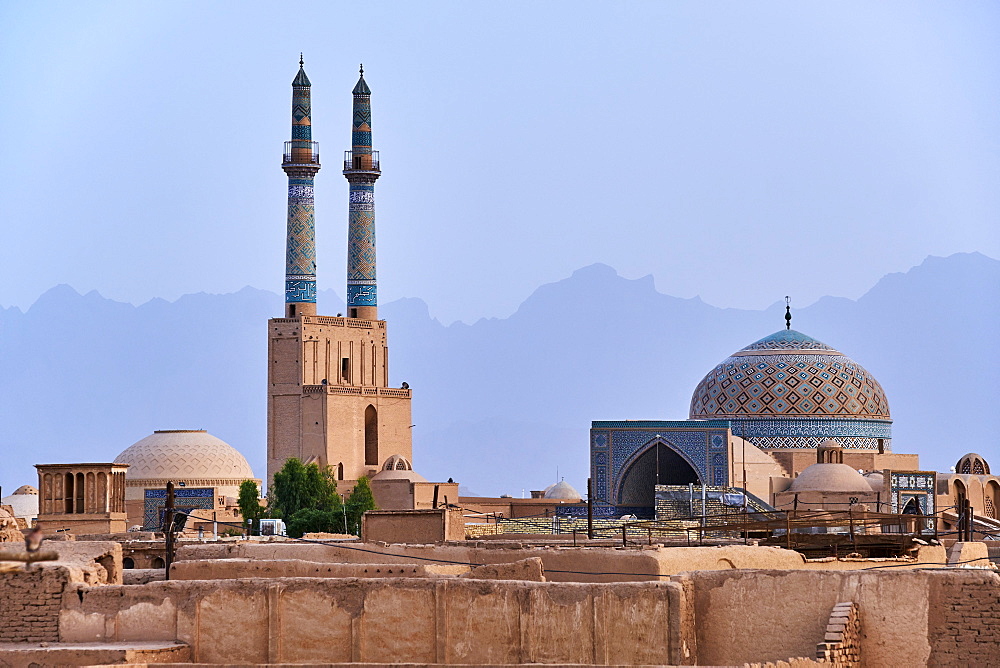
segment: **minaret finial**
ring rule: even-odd
[[[300,62],[299,60],[300,67],[303,67],[304,65],[303,53],[301,51],[300,53]]]
[[[364,63],[360,64],[359,69],[360,76],[364,77],[363,76],[363,64]]]
[[[792,317],[790,311],[790,297],[786,295],[785,299],[786,303],[786,312],[784,317],[786,322],[786,330],[790,330],[790,328]]]

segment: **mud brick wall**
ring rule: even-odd
[[[973,666],[1000,665],[1000,576],[993,572],[968,569],[955,569],[956,573],[948,573],[934,582],[930,593],[934,613],[929,630],[931,650],[928,666],[943,666],[964,665]]]
[[[35,566],[28,570],[17,570],[0,573],[0,642],[34,642],[59,640],[59,621],[63,591],[68,579],[67,569]]]

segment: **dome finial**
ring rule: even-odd
[[[304,65],[304,61],[303,54],[304,53],[300,52],[300,62],[299,60],[300,67],[303,67]]]
[[[363,62],[359,67],[359,73],[362,78],[363,76]]]
[[[792,317],[790,311],[790,297],[786,295],[785,299],[786,303],[786,312],[784,318],[786,322],[786,330],[790,330],[791,323]]]

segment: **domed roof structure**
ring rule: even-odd
[[[164,480],[199,479],[242,481],[255,478],[251,468],[243,455],[230,445],[203,430],[160,430],[138,441],[117,456],[114,463],[130,464],[126,477],[131,480],[160,479]]]
[[[30,485],[23,485],[16,489],[13,494],[16,495],[38,495],[38,489]]]
[[[749,345],[724,360],[705,376],[693,393],[690,408],[690,419],[720,419],[759,416],[774,417],[833,417],[889,420],[890,416],[888,402],[881,386],[870,373],[859,364],[830,346],[797,331],[788,329],[779,331]]]
[[[961,474],[986,475],[990,475],[990,468],[988,462],[980,455],[976,453],[968,453],[961,458],[956,465],[955,472]]]
[[[806,468],[792,481],[789,491],[794,492],[862,493],[869,494],[873,492],[872,486],[858,471],[845,464],[829,463],[817,463]]]
[[[884,491],[884,475],[882,471],[873,471],[863,475],[865,479],[868,482],[874,492],[880,492]]]
[[[544,498],[548,499],[580,501],[582,497],[576,489],[563,480],[548,487],[544,494]]]
[[[372,480],[404,479],[413,482],[428,482],[425,478],[413,470],[411,462],[403,456],[397,454],[389,457],[383,464],[380,471],[373,476]]]
[[[26,485],[20,488],[13,494],[0,499],[0,504],[8,506],[12,509],[15,517],[21,518],[27,520],[29,525],[31,520],[37,517],[39,509],[39,497],[36,489],[33,487]],[[20,491],[26,488],[34,491],[34,493]]]

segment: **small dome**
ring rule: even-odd
[[[868,482],[874,492],[880,492],[884,491],[884,476],[882,471],[874,471],[864,475],[865,480]]]
[[[387,458],[383,465],[381,470],[384,471],[400,470],[409,471],[413,470],[411,462],[403,456],[396,454]]]
[[[255,478],[245,456],[230,445],[203,430],[160,430],[140,440],[116,456],[115,463],[130,465],[125,477],[130,480],[151,479],[209,479],[241,481]]]
[[[869,494],[873,492],[872,486],[868,482],[858,471],[845,464],[833,463],[817,463],[806,468],[792,482],[789,490],[793,492],[844,492]]]
[[[37,517],[39,509],[39,496],[36,494],[15,492],[15,494],[0,499],[0,503],[11,508],[15,517],[29,519]]]
[[[576,489],[564,481],[560,481],[546,489],[544,496],[547,499],[580,501],[582,497]]]
[[[413,471],[411,462],[406,458],[400,455],[396,454],[387,458],[383,464],[379,472],[372,476],[372,480],[407,480],[411,482],[428,482],[425,478],[418,473]]]
[[[38,495],[38,490],[34,487],[30,485],[23,485],[16,489],[13,494],[16,495]]]
[[[961,458],[956,465],[955,469],[956,473],[962,474],[983,475],[990,475],[990,466],[983,457],[976,453],[968,453]]]

